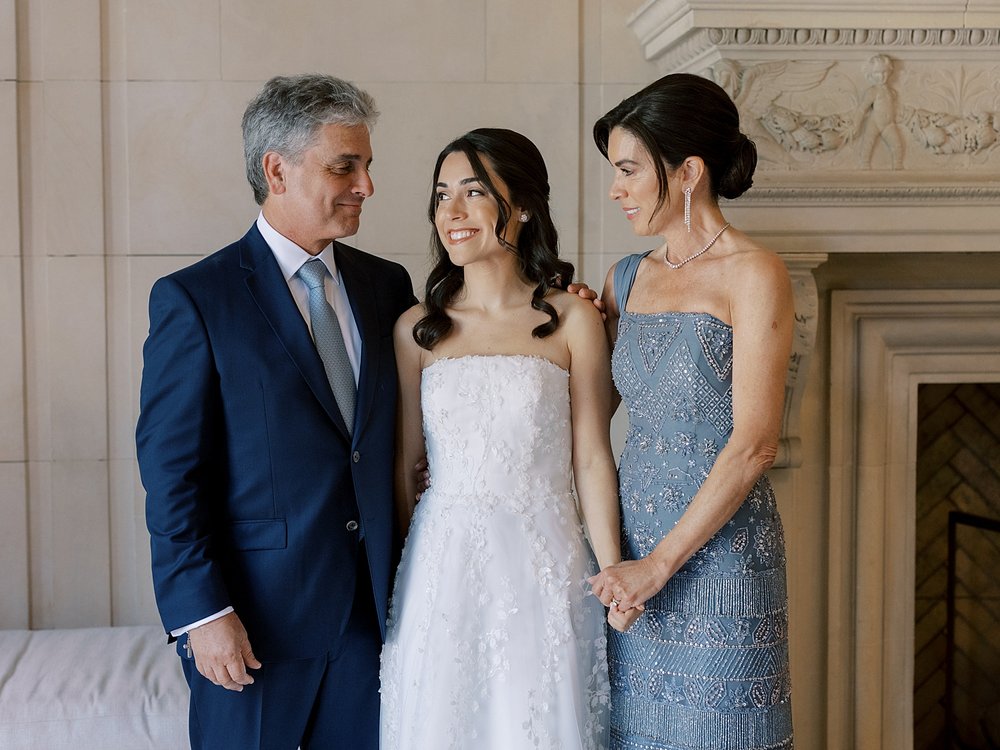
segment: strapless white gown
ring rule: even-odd
[[[608,747],[609,704],[604,609],[584,581],[597,570],[584,534],[572,489],[570,408],[567,371],[541,357],[500,355],[439,359],[423,371],[421,387],[424,432],[432,485],[417,505],[396,579],[382,661],[381,750],[517,749],[595,749]]]

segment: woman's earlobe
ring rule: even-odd
[[[704,175],[706,169],[703,158],[691,156],[687,158],[684,163],[684,172],[685,180],[693,184],[697,184]]]

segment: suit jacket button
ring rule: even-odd
[[[347,530],[352,532],[358,530],[359,526],[358,522],[354,520],[347,521],[346,528]]]
[[[354,451],[352,455],[352,458],[354,463],[358,463],[360,461],[361,455],[359,451]]]

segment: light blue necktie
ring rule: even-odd
[[[352,432],[356,401],[356,386],[353,369],[348,356],[337,315],[327,300],[324,287],[324,280],[327,274],[327,268],[321,260],[314,258],[303,264],[297,273],[309,290],[308,306],[314,342],[321,359],[334,395],[349,434]]]

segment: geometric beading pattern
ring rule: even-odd
[[[728,436],[732,429],[732,411],[730,406],[732,398],[732,388],[730,384],[725,392],[720,394],[699,370],[686,341],[682,341],[671,357],[666,371],[660,381],[660,389],[668,404],[668,413],[673,420],[687,422],[708,422],[713,425],[719,434]],[[709,362],[715,370],[714,359],[709,359]]]
[[[792,747],[790,683],[788,664],[784,535],[770,482],[762,475],[733,516],[649,601],[633,627],[625,634],[609,631],[608,660],[612,691],[612,749],[619,750],[673,750],[698,748],[756,750]],[[732,328],[705,313],[627,313],[628,282],[616,297],[622,313],[612,360],[613,377],[629,413],[629,426],[619,468],[624,559],[635,559],[649,554],[682,517],[732,435]]]
[[[676,337],[681,327],[679,322],[675,320],[667,320],[656,323],[647,323],[640,326],[639,331],[639,349],[647,374],[652,374]]]
[[[731,374],[733,350],[732,343],[732,328],[720,321],[709,319],[702,319],[695,322],[696,333],[709,364],[721,380],[727,379]]]

